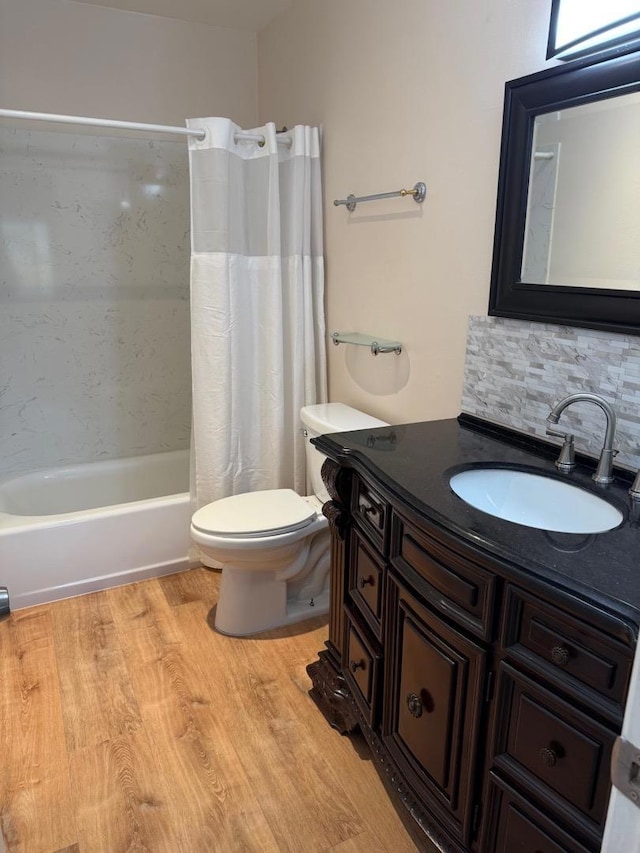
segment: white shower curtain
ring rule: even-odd
[[[188,119],[188,126],[206,129],[204,141],[189,137],[192,233],[191,280],[191,321],[193,388],[192,495],[196,507],[225,496],[253,490],[290,487],[305,494],[304,442],[298,412],[303,405],[327,401],[321,189],[318,128],[298,126],[284,134],[293,141],[290,147],[277,143],[275,126],[271,124],[249,131],[266,139],[263,148],[253,141],[233,139],[240,128],[225,118]]]

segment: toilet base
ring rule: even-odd
[[[200,562],[205,568],[210,569],[216,571],[221,571],[223,567],[221,563],[215,560],[199,548],[198,558]]]
[[[271,573],[246,571],[238,572],[225,568],[222,573],[219,599],[214,623],[217,632],[230,636],[248,636],[292,624],[317,616],[325,615],[329,610],[329,591],[328,587],[312,600],[287,599],[287,582],[276,580]]]

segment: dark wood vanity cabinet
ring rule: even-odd
[[[416,512],[374,478],[328,459],[322,471],[332,499],[324,508],[333,534],[332,593],[329,641],[316,662],[307,667],[313,683],[311,693],[331,724],[344,734],[360,727],[377,759],[377,764],[422,831],[425,844],[460,853],[582,853],[599,850],[610,791],[609,764],[613,743],[620,729],[634,652],[618,620],[583,601],[577,602],[539,581],[529,581]]]

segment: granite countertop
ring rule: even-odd
[[[619,474],[610,486],[598,486],[590,479],[596,463],[585,459],[569,474],[559,474],[553,463],[558,453],[557,447],[463,415],[459,418],[331,434],[320,437],[313,442],[324,453],[372,475],[387,493],[397,496],[415,512],[455,534],[462,540],[523,571],[549,582],[572,595],[640,625],[640,503],[634,504],[628,496],[629,478]],[[455,495],[449,484],[451,473],[478,463],[525,466],[581,486],[606,498],[623,512],[624,520],[616,529],[598,534],[553,533],[502,520],[474,508]]]

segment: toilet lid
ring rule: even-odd
[[[316,511],[308,502],[294,491],[289,489],[265,490],[231,496],[214,502],[203,507],[196,511],[192,519],[193,526],[202,532],[220,536],[255,536],[289,532],[307,526],[316,516]]]

